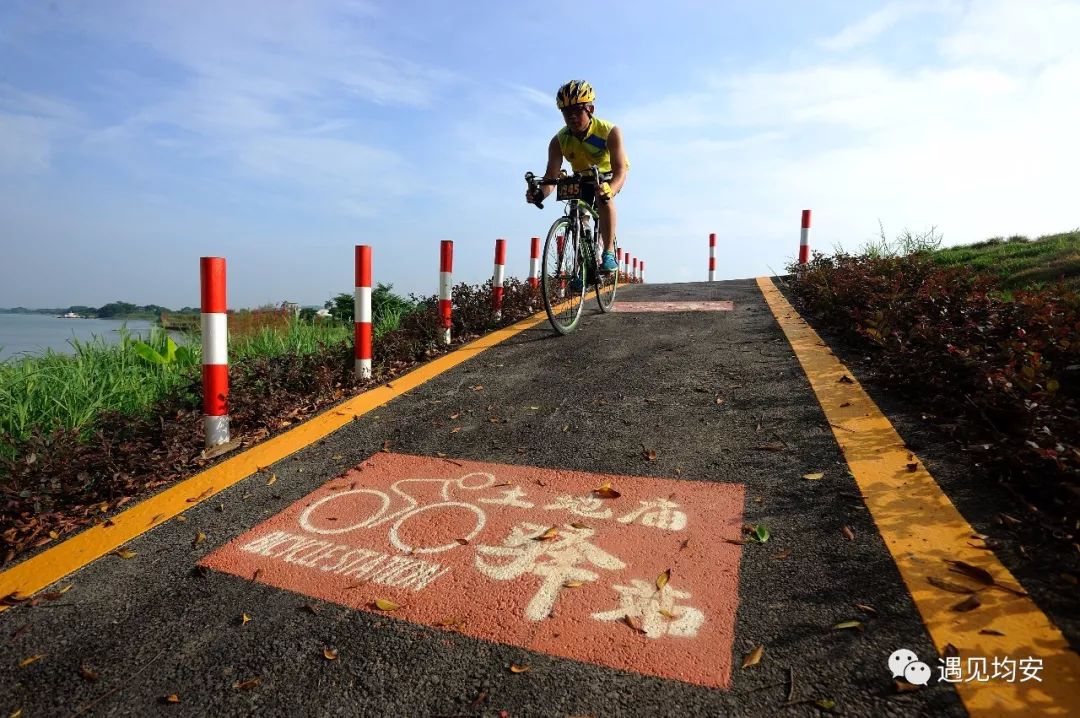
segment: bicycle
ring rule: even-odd
[[[619,277],[619,269],[607,273],[601,270],[600,261],[603,245],[596,206],[601,178],[598,166],[594,165],[585,172],[566,175],[565,171],[556,179],[538,178],[530,171],[525,176],[534,204],[543,209],[542,186],[556,186],[556,200],[566,202],[565,214],[552,224],[546,238],[541,269],[541,288],[545,309],[551,324],[558,333],[564,335],[576,329],[580,319],[588,286],[594,286],[600,311],[607,314],[613,305]],[[591,217],[595,233],[585,226],[585,216]]]

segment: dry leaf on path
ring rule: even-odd
[[[956,612],[968,612],[981,606],[981,602],[975,594],[972,594],[971,596],[957,604],[953,605],[950,609]]]
[[[401,607],[400,605],[388,600],[379,598],[374,600],[373,605],[380,610],[385,611],[393,611]]]
[[[877,611],[872,606],[865,604],[857,603],[853,603],[854,607],[872,616],[877,616]]]
[[[239,620],[240,620],[241,627],[242,626],[251,621],[251,618],[245,613],[243,614],[242,614]]]
[[[622,495],[612,487],[609,481],[604,481],[600,487],[592,491],[599,498],[618,498]]]
[[[257,686],[261,683],[261,678],[256,677],[242,681],[238,680],[233,684],[233,688],[239,690],[245,690],[253,688]]]
[[[744,657],[741,667],[744,669],[751,666],[757,665],[760,661],[763,655],[764,649],[764,645],[759,645]]]
[[[100,673],[91,669],[88,666],[82,665],[79,670],[80,676],[85,680],[89,682],[97,681],[100,677]]]
[[[133,558],[137,555],[135,551],[128,549],[118,549],[112,552],[114,556],[115,555],[123,559],[129,559]]]
[[[838,630],[855,629],[861,631],[865,628],[864,627],[861,621],[853,620],[839,623],[833,626],[831,630]]]
[[[196,546],[206,540],[206,536],[204,532],[199,531],[194,538],[192,546]]]
[[[330,661],[338,659],[338,653],[337,649],[333,649],[326,647],[323,651],[324,658]]]
[[[558,537],[558,532],[556,527],[552,526],[538,536],[533,538],[534,540],[541,541],[551,540]]]
[[[25,667],[34,663],[38,661],[44,657],[44,654],[36,654],[22,660],[19,664],[19,668]]]
[[[668,569],[658,575],[655,581],[658,590],[661,590],[668,582],[670,578],[671,573],[671,569]]]
[[[824,474],[823,472],[814,472],[812,473],[805,474],[801,477],[808,480],[819,480],[823,478]]]
[[[509,668],[510,672],[517,674],[523,673],[529,671],[530,667],[527,665],[511,664]]]
[[[854,531],[848,526],[846,525],[842,527],[842,532],[845,538],[849,540],[854,540],[855,536]]]
[[[276,473],[272,473],[271,475],[266,482],[266,485],[270,485],[274,484],[277,480],[277,478]]]

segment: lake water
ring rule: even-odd
[[[74,349],[69,342],[73,338],[86,342],[97,336],[110,345],[120,341],[119,329],[124,325],[133,335],[148,336],[152,325],[148,320],[62,319],[50,315],[32,314],[0,314],[0,361],[22,356],[43,354],[47,348],[59,353],[74,354]]]

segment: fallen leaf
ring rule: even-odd
[[[461,431],[462,427],[455,427],[451,429],[450,433],[452,434],[457,433]]]
[[[950,609],[956,612],[968,612],[977,608],[982,604],[976,595],[972,594],[971,596],[957,604],[953,605]]]
[[[814,702],[815,706],[824,710],[830,711],[836,707],[836,703],[834,700],[825,698],[827,699],[819,699]]]
[[[123,559],[129,559],[133,558],[137,555],[135,551],[127,549],[116,549],[118,550],[111,552],[115,555]]]
[[[914,472],[916,471],[918,467],[918,463],[916,462],[912,462],[914,463],[908,463],[907,462],[906,467],[909,472]]]
[[[624,616],[622,620],[627,625],[636,632],[640,633],[644,633],[644,630],[641,625],[638,619],[634,617],[628,616]]]
[[[855,382],[846,374],[840,377],[838,381],[841,383],[852,384]]]
[[[855,629],[861,631],[865,628],[862,622],[857,620],[851,620],[836,624],[832,628],[832,630],[836,630]]]
[[[206,536],[203,532],[199,531],[196,535],[193,541],[193,547],[196,546],[206,540]]]
[[[681,542],[679,551],[688,548],[690,541],[689,539],[686,539]]]
[[[257,686],[261,683],[261,679],[258,676],[250,679],[242,681],[237,681],[233,684],[233,688],[239,690],[245,690],[253,688]]]
[[[270,485],[274,484],[277,480],[277,478],[276,474],[271,474],[271,475],[266,482],[266,485]]]
[[[969,577],[985,585],[993,585],[995,581],[992,575],[985,569],[960,561],[947,559],[944,561],[952,566],[951,570]]]
[[[592,491],[599,498],[618,498],[622,495],[612,487],[609,481],[604,481],[600,487]]]
[[[391,442],[388,440],[384,440],[381,450],[383,452],[389,453],[390,452]]]
[[[666,617],[670,619],[677,619],[681,614],[677,615],[666,609],[659,609],[658,612],[661,615]]]
[[[89,682],[97,681],[100,677],[99,673],[84,665],[81,665],[79,671],[81,677],[85,680]]]
[[[854,607],[872,616],[877,616],[877,611],[873,607],[866,604],[854,603]]]
[[[446,627],[451,627],[463,624],[463,621],[457,618],[445,618],[435,622],[435,626]]]
[[[179,515],[175,517],[175,521],[182,523],[186,523],[188,520],[186,516],[182,515]]]
[[[459,412],[455,412],[455,413],[449,416],[449,420],[454,420],[458,419],[461,415],[461,413]]]
[[[941,589],[955,593],[962,594],[973,594],[974,590],[966,586],[944,579],[939,578],[932,576],[928,576],[927,579],[929,583]]]
[[[212,485],[199,495],[195,497],[186,499],[186,503],[195,503],[200,501],[210,495],[213,491]]]
[[[51,592],[43,594],[42,597],[46,600],[52,601],[57,600],[71,589],[75,584],[69,584],[54,592]]]
[[[645,460],[650,461],[655,461],[657,456],[656,451],[651,449],[643,449],[642,455]]]
[[[851,402],[844,402],[839,405],[841,408],[845,408],[851,406]]]
[[[579,529],[589,529],[590,527],[589,526],[579,522],[574,522],[568,525],[572,526],[571,527]]]
[[[22,660],[19,664],[20,668],[30,665],[38,661],[44,657],[44,654],[36,654]]]
[[[579,587],[583,585],[583,581],[571,580],[572,581],[567,581],[562,584],[564,588],[575,588]]]
[[[521,665],[512,663],[509,668],[510,672],[517,674],[523,673],[529,671],[530,667],[527,665]]]
[[[479,384],[474,386],[470,386],[469,388],[474,391],[482,391],[484,388],[482,384]]]
[[[251,621],[251,618],[245,613],[243,613],[240,618],[240,622],[242,626]]]
[[[759,543],[763,543],[769,540],[770,534],[767,528],[763,525],[757,525],[754,530],[753,538]]]
[[[22,708],[18,708],[9,715],[9,718],[21,718],[22,714]]]
[[[724,404],[725,400],[721,396],[717,396],[715,399],[715,403],[716,405],[720,405]]]
[[[323,654],[326,660],[337,660],[338,656],[338,652],[337,649],[332,649],[327,647],[323,649]]]
[[[744,669],[751,666],[757,665],[761,660],[764,650],[764,645],[759,645],[744,657],[741,667]]]
[[[668,582],[670,578],[671,573],[671,569],[666,569],[665,571],[658,575],[655,581],[658,590],[661,590]]]
[[[551,540],[558,537],[558,532],[556,527],[552,526],[536,537],[534,537],[534,540],[541,541]]]
[[[232,451],[239,447],[241,444],[241,439],[235,439],[225,443],[223,443],[209,449],[206,449],[201,452],[201,458],[206,459],[216,458],[217,457]]]
[[[809,473],[802,476],[802,478],[809,480],[819,480],[823,478],[825,472],[812,472],[814,473]]]
[[[842,532],[845,538],[849,540],[854,540],[855,536],[854,531],[848,526],[846,525],[842,527]]]
[[[470,542],[466,539],[462,538],[458,538],[454,540],[459,544],[462,545],[466,545]]]
[[[381,599],[375,599],[374,604],[377,609],[384,611],[393,611],[401,607],[399,605],[391,601],[379,598]]]
[[[180,704],[180,699],[178,694],[170,694],[163,697],[162,700],[164,703],[171,704]]]
[[[1006,634],[1002,632],[998,631],[994,629],[982,629],[978,632],[984,635],[1001,636],[1005,636]]]

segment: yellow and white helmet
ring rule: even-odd
[[[573,105],[591,103],[595,101],[595,92],[593,88],[587,81],[581,80],[573,80],[566,83],[559,88],[556,98],[557,102],[557,107],[561,110]]]

